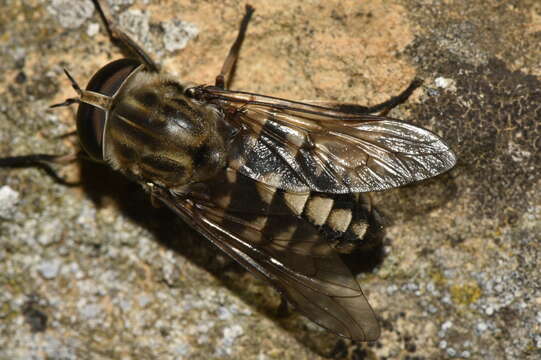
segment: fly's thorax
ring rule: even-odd
[[[222,130],[223,116],[213,105],[197,102],[184,95],[184,87],[173,79],[156,74],[141,72],[129,79],[122,89],[115,97],[109,116],[105,135],[104,148],[105,159],[116,169],[141,182],[151,182],[174,190],[189,184],[211,179],[226,163],[225,135]]]

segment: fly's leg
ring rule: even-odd
[[[148,70],[155,72],[159,71],[158,65],[152,60],[151,56],[128,35],[119,28],[112,15],[112,12],[108,3],[106,0],[93,0],[94,3],[112,41],[119,44],[123,47],[130,53],[133,55],[146,66]]]
[[[216,77],[215,86],[224,89],[228,88],[230,84],[241,46],[244,39],[248,24],[255,9],[250,5],[246,5],[246,11],[244,16],[240,24],[239,30],[235,41],[231,47],[222,67],[220,74]]]
[[[67,186],[78,186],[79,182],[71,182],[66,180],[59,175],[52,166],[53,164],[66,165],[75,161],[79,156],[75,153],[67,155],[34,154],[31,155],[0,158],[0,167],[17,168],[37,167],[43,170],[57,183]]]
[[[411,95],[423,82],[419,79],[414,79],[406,89],[396,96],[391,97],[390,99],[379,104],[371,106],[365,106],[354,104],[346,104],[334,103],[327,105],[335,110],[351,114],[362,115],[379,113],[380,116],[384,116],[395,107],[406,101]],[[324,101],[321,105],[325,106]]]
[[[359,115],[380,113],[378,114],[382,116],[387,114],[390,110],[406,101],[416,89],[420,87],[423,82],[419,79],[414,79],[406,89],[396,96],[391,97],[390,99],[382,103],[375,105],[369,107],[355,104],[351,104],[343,103],[345,104],[335,103],[329,104],[328,106],[338,111],[339,111],[351,114],[359,114]],[[320,103],[325,106],[324,102]]]
[[[414,91],[422,85],[422,80],[418,79],[414,79],[406,89],[396,96],[392,97],[388,100],[382,103],[373,106],[367,107],[367,111],[370,113],[384,112],[381,115],[388,113],[392,109],[398,105],[404,103],[411,95]]]
[[[281,294],[281,301],[277,309],[277,317],[282,318],[288,317],[290,314],[288,306],[288,302],[285,296]]]

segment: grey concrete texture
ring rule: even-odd
[[[459,157],[454,170],[437,178],[372,196],[387,228],[378,259],[360,259],[372,264],[358,278],[381,323],[382,333],[377,343],[355,344],[328,333],[297,314],[286,317],[275,316],[280,297],[265,283],[254,278],[163,208],[155,209],[138,185],[99,165],[84,160],[58,169],[60,174],[78,185],[58,185],[41,169],[0,169],[0,359],[318,359],[541,359],[541,180],[541,4],[538,0],[485,1],[475,2],[466,0],[264,1],[251,1],[256,10],[239,60],[232,88],[292,99],[338,100],[366,105],[382,102],[406,87],[416,77],[425,82],[406,103],[392,110],[390,115],[430,129],[446,139]],[[77,138],[60,136],[74,130],[75,107],[49,110],[48,106],[75,95],[62,71],[65,66],[82,85],[105,63],[123,55],[112,45],[90,0],[1,0],[0,11],[0,156],[40,153],[68,154],[77,148]],[[121,26],[136,38],[169,73],[190,84],[212,84],[235,36],[245,1],[113,0],[112,7]]]

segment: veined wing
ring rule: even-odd
[[[229,166],[257,181],[292,192],[314,191],[332,193],[365,192],[385,190],[435,176],[452,168],[457,160],[451,150],[438,136],[427,130],[407,123],[386,117],[342,111],[327,107],[242,92],[236,92],[210,87],[196,88],[196,96],[218,105],[229,115],[229,120],[239,130],[231,142]]]
[[[364,341],[375,340],[379,335],[379,327],[376,319],[356,280],[335,251],[320,235],[315,227],[300,217],[295,216],[287,209],[287,205],[280,205],[271,199],[277,190],[266,185],[254,182],[250,179],[229,169],[222,176],[210,183],[195,189],[187,196],[178,196],[165,191],[159,191],[154,194],[194,228],[250,271],[268,281],[296,307],[305,316],[331,331],[355,340]],[[231,195],[236,193],[257,194],[244,206],[229,206],[233,200]]]

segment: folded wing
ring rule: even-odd
[[[215,184],[209,184],[207,190],[197,190],[189,197],[181,197],[165,192],[159,192],[156,196],[216,245],[253,273],[267,280],[281,293],[303,314],[315,322],[335,333],[355,340],[364,341],[375,340],[379,335],[378,323],[356,280],[335,251],[320,235],[315,227],[301,218],[281,210],[274,209],[270,201],[266,207],[261,199],[270,199],[275,192],[272,188],[255,183],[241,175],[230,177],[225,176]],[[227,195],[241,191],[244,186],[246,194],[254,190],[248,186],[257,186],[256,192],[261,195],[244,208],[234,206],[231,210],[223,204],[231,202]],[[222,194],[210,194],[216,190]],[[218,197],[217,201],[211,200],[214,196]]]
[[[438,136],[427,130],[404,122],[380,116],[348,113],[326,107],[253,94],[206,88],[210,99],[233,115],[230,121],[239,129],[230,147],[230,166],[255,180],[292,192],[314,191],[332,193],[365,192],[385,190],[435,176],[452,168],[457,160],[451,150]]]

